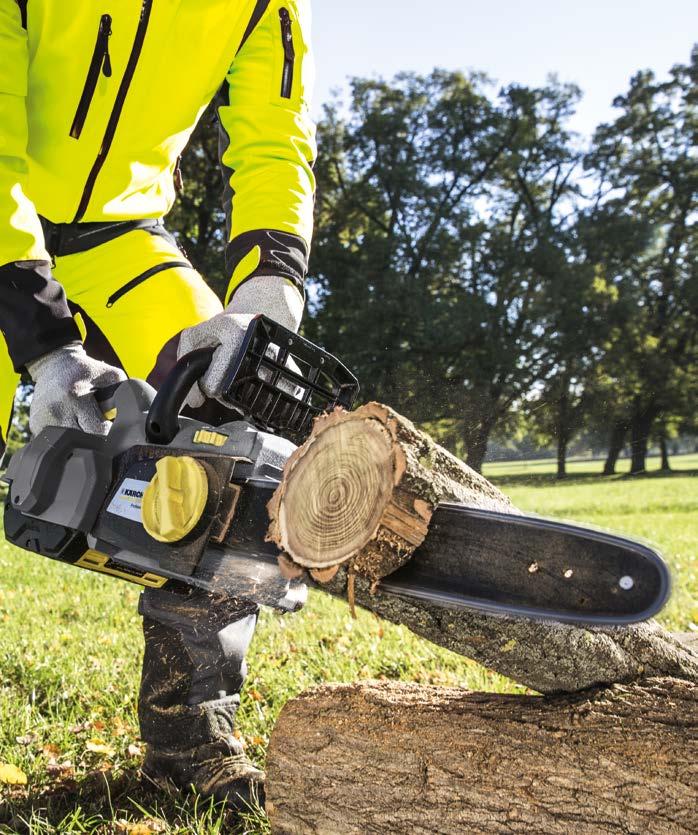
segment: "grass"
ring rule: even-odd
[[[182,798],[157,792],[139,777],[142,748],[138,740],[135,695],[138,687],[141,641],[136,588],[44,560],[2,544],[0,548],[0,763],[11,764],[27,775],[28,785],[0,785],[0,833],[207,833],[268,833],[264,812],[252,811],[241,821],[231,821],[222,809],[193,796]],[[365,611],[353,622],[345,605],[315,592],[304,612],[287,618],[264,612],[249,660],[250,672],[240,715],[240,733],[251,757],[263,765],[267,742],[278,713],[289,698],[320,682],[377,678],[398,679],[503,692],[519,692],[519,686],[473,663],[424,642],[402,628],[384,624]],[[605,479],[598,477],[599,462],[573,462],[568,481],[555,482],[553,461],[489,465],[485,471],[522,509],[600,526],[648,540],[661,548],[674,570],[676,591],[661,620],[672,630],[698,629],[698,583],[694,550],[698,535],[698,455],[674,459],[675,473]]]

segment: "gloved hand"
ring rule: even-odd
[[[108,434],[110,423],[106,421],[94,396],[94,390],[112,385],[127,379],[123,371],[88,356],[80,342],[74,342],[50,352],[27,364],[27,369],[35,384],[30,413],[30,431],[36,436],[45,426],[59,426],[77,428],[96,434]]]
[[[304,303],[300,293],[292,283],[284,278],[272,276],[259,276],[248,280],[236,291],[225,311],[200,324],[182,332],[178,352],[178,358],[199,348],[218,346],[208,371],[192,389],[186,401],[187,405],[196,408],[204,404],[205,397],[220,399],[223,393],[223,385],[237,357],[249,325],[254,316],[263,314],[290,330],[297,331],[301,321]]]

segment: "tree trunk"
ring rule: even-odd
[[[562,480],[566,478],[566,464],[568,441],[567,434],[559,431],[557,441],[557,479]]]
[[[512,513],[518,512],[501,492],[386,406],[371,404],[352,413],[335,413],[316,422],[312,436],[288,461],[281,484],[269,506],[271,521],[269,536],[289,556],[282,559],[282,568],[292,576],[304,575],[304,565],[328,592],[355,602],[435,643],[478,662],[540,692],[574,691],[597,685],[661,675],[698,679],[698,658],[654,622],[615,629],[582,628],[564,624],[492,616],[462,609],[448,609],[423,601],[381,593],[375,582],[408,561],[425,534],[434,504],[446,497],[464,504]]]
[[[648,449],[649,439],[653,423],[656,416],[656,410],[650,407],[636,410],[631,419],[631,461],[630,474],[634,475],[646,472],[646,460]]]
[[[463,434],[466,450],[466,460],[467,466],[477,473],[481,473],[487,452],[489,439],[494,423],[489,417],[480,417],[474,425],[467,426]]]
[[[366,833],[553,833],[694,833],[698,827],[698,687],[678,679],[652,679],[641,685],[617,686],[572,697],[506,696],[408,684],[379,682],[320,686],[285,704],[272,735],[267,756],[266,809],[275,835],[355,835]]]
[[[663,432],[660,438],[661,462],[661,470],[664,472],[670,472],[671,468],[668,449],[668,445],[666,436]]]
[[[569,380],[567,374],[563,374],[560,383],[559,395],[557,399],[557,419],[556,423],[557,449],[557,479],[562,480],[566,478],[566,464],[567,452],[570,436],[570,413],[569,390]]]
[[[628,423],[624,420],[617,420],[613,422],[608,452],[603,472],[603,476],[615,475],[617,462],[623,448],[628,430]]]

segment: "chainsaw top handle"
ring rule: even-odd
[[[317,346],[260,314],[251,321],[228,379],[224,382],[222,401],[232,410],[264,431],[275,432],[299,445],[310,435],[313,419],[321,413],[331,411],[339,406],[350,410],[360,387],[356,378],[340,361]],[[192,387],[206,372],[216,350],[216,346],[198,349],[182,357],[163,382],[151,406],[146,422],[146,437],[151,444],[168,445],[180,430],[179,413]]]
[[[180,430],[179,413],[192,387],[205,373],[209,367],[216,349],[215,347],[205,347],[194,351],[182,357],[164,380],[151,406],[146,421],[146,437],[149,443],[164,445],[169,444]]]

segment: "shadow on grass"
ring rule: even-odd
[[[69,780],[28,792],[17,792],[0,802],[0,833],[16,833],[20,835],[34,835],[57,832],[126,833],[139,822],[153,832],[215,832],[228,835],[269,831],[263,812],[258,809],[242,815],[226,810],[225,806],[192,794],[185,795],[159,787],[134,767],[115,772],[95,771],[78,780]]]
[[[687,469],[683,470],[654,470],[635,475],[627,473],[617,473],[608,477],[599,472],[572,473],[562,479],[558,479],[554,473],[523,473],[500,476],[494,475],[488,477],[493,484],[502,487],[511,486],[549,487],[553,486],[562,487],[586,484],[593,482],[605,483],[626,482],[642,480],[660,480],[681,477],[698,477],[698,469]]]

